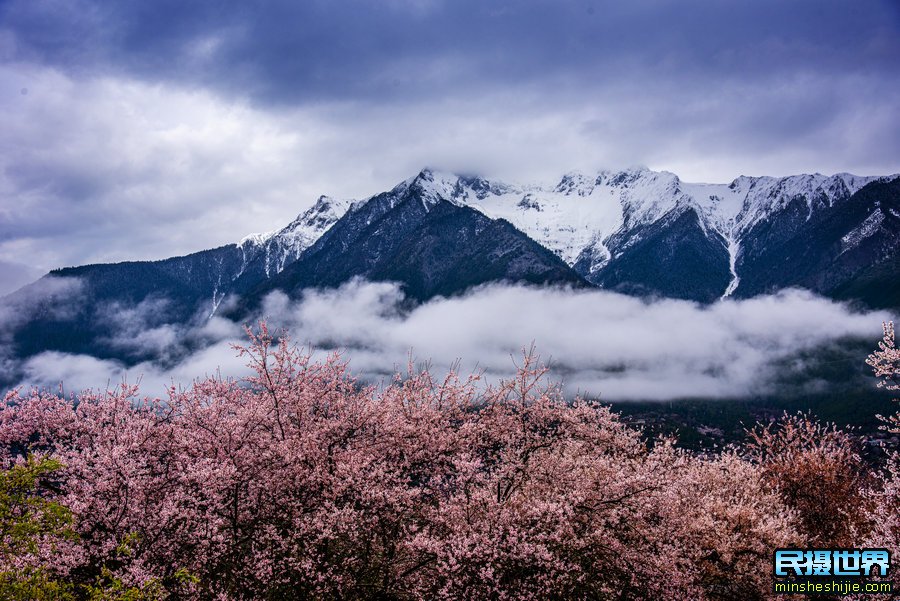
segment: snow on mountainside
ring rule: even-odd
[[[270,277],[282,271],[287,264],[294,261],[340,218],[347,212],[353,201],[320,196],[316,203],[284,228],[261,234],[251,234],[242,239],[237,245],[244,252],[245,264],[261,254],[264,262],[264,270],[266,277]]]
[[[655,221],[668,211],[693,205],[703,217],[706,225],[718,231],[727,239],[736,237],[796,196],[812,199],[824,199],[830,206],[836,198],[848,196],[877,178],[840,174],[830,177],[819,175],[805,175],[782,178],[760,177],[740,177],[730,184],[684,183],[674,174],[638,168],[618,173],[603,171],[592,177],[569,173],[554,187],[494,185],[501,194],[475,195],[466,190],[456,197],[490,216],[504,218],[553,250],[569,263],[574,263],[579,253],[593,243],[606,241],[616,231]]]
[[[856,247],[865,239],[875,234],[877,230],[884,220],[884,212],[879,208],[870,214],[861,225],[841,238],[841,253]]]
[[[239,243],[246,264],[263,261],[262,272],[269,279],[295,261],[347,212],[356,210],[369,202],[385,203],[382,212],[392,210],[395,202],[410,191],[417,194],[426,210],[440,201],[469,206],[494,219],[502,218],[550,250],[589,279],[597,279],[603,269],[641,241],[648,227],[665,217],[674,218],[693,209],[705,236],[715,239],[728,255],[731,280],[722,296],[733,294],[741,282],[736,269],[744,237],[752,228],[800,197],[806,205],[807,215],[845,199],[876,178],[843,173],[830,176],[807,174],[777,178],[740,176],[728,184],[685,183],[675,174],[636,167],[621,171],[599,171],[590,175],[572,171],[553,184],[514,184],[426,169],[387,192],[357,202],[320,197],[316,204],[282,230],[248,236]],[[847,248],[866,236],[853,234],[843,242]]]
[[[702,218],[702,226],[716,231],[730,243],[732,253],[737,253],[741,235],[795,198],[804,198],[810,214],[818,208],[845,199],[878,177],[861,177],[845,173],[828,176],[818,174],[781,177],[740,177],[727,184],[690,183],[669,172],[654,172],[642,166],[622,171],[600,171],[591,175],[575,172],[564,175],[556,184],[512,184],[427,169],[394,187],[387,195],[388,202],[412,188],[419,193],[426,208],[442,200],[474,208],[491,218],[505,219],[572,265],[585,253],[608,258],[622,249],[605,247],[613,235],[655,222],[668,213],[694,208]],[[262,251],[265,255],[267,277],[276,274],[308,248],[345,213],[383,195],[378,195],[359,201],[341,200],[323,196],[310,208],[281,230],[247,236],[237,244],[251,254]],[[598,260],[591,271],[601,268],[604,262]]]
[[[401,185],[420,185],[429,199],[440,198],[475,208],[492,218],[503,218],[574,266],[581,259],[587,261],[586,276],[593,274],[640,239],[640,234],[629,235],[669,214],[676,214],[693,208],[701,218],[700,226],[718,233],[727,243],[732,281],[725,295],[734,292],[739,282],[735,267],[741,239],[756,223],[781,210],[796,197],[804,198],[810,215],[819,208],[847,198],[877,177],[860,177],[844,173],[828,176],[818,174],[783,177],[740,177],[728,184],[686,183],[674,174],[637,167],[620,172],[600,171],[595,174],[569,173],[554,185],[518,185],[425,170],[420,176]]]
[[[677,190],[677,177],[667,173],[656,173],[642,168],[617,173],[601,172],[594,176],[572,173],[566,175],[554,186],[518,186],[503,184],[490,184],[479,180],[477,191],[464,184],[457,189],[456,200],[466,203],[493,218],[504,218],[531,237],[556,253],[571,266],[586,249],[601,249],[601,254],[607,254],[605,243],[614,232],[654,221],[676,206],[683,195]]]
[[[660,272],[646,271],[649,264],[663,265],[651,255],[673,251],[649,250],[647,244],[658,246],[664,238],[689,255],[680,254],[672,266],[676,267],[690,256],[702,255],[707,257],[689,268],[718,271],[720,263],[729,275],[713,297],[726,297],[739,292],[741,266],[747,269],[754,256],[745,252],[745,245],[752,242],[753,252],[758,256],[761,232],[776,221],[784,228],[787,220],[800,229],[816,215],[823,215],[873,181],[887,181],[896,177],[861,177],[845,173],[828,176],[816,173],[784,177],[739,177],[730,183],[714,184],[684,182],[675,174],[636,167],[621,171],[571,172],[552,184],[514,184],[427,169],[379,197],[394,198],[412,188],[418,192],[426,209],[440,200],[471,207],[494,219],[502,218],[550,250],[588,280],[600,286],[631,290],[609,280],[610,273],[617,273],[616,280],[633,278],[636,269],[643,272],[643,289],[653,294],[652,280],[660,277]],[[846,250],[854,247],[870,235],[871,227],[846,237],[842,244]],[[706,300],[720,284],[710,281],[705,291],[678,293]],[[662,235],[668,224],[676,224],[682,231]],[[656,293],[671,294],[665,285]]]

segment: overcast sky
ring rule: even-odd
[[[636,0],[610,2],[445,0],[193,2],[182,1],[5,0],[0,5],[0,295],[53,267],[93,262],[165,257],[235,241],[248,233],[282,226],[321,194],[360,198],[383,190],[426,166],[473,171],[510,180],[550,180],[567,171],[642,165],[675,172],[688,181],[729,181],[739,175],[783,175],[802,172],[881,174],[900,172],[900,4],[894,0]]]

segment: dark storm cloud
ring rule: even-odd
[[[222,91],[277,104],[341,99],[377,102],[465,93],[473,86],[523,84],[573,86],[581,90],[613,84],[620,79],[653,83],[659,78],[699,87],[711,94],[722,81],[777,80],[777,74],[836,73],[897,77],[900,42],[897,9],[890,0],[760,0],[756,2],[647,0],[612,2],[534,0],[510,2],[415,0],[312,2],[116,2],[13,0],[2,8],[2,20],[15,39],[11,58],[43,62],[82,72],[121,72],[139,77],[215,87]]]

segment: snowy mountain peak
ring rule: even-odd
[[[460,178],[454,174],[432,170],[433,169],[427,168],[421,171],[413,180],[409,189],[419,194],[426,207],[434,204],[443,200],[454,200],[454,193]]]
[[[317,200],[311,207],[299,215],[291,222],[283,228],[263,233],[256,233],[246,236],[238,242],[237,246],[260,246],[275,242],[282,244],[289,243],[294,246],[298,243],[303,244],[303,240],[310,240],[310,244],[344,214],[352,204],[351,200],[338,199],[322,195]]]
[[[518,191],[519,189],[502,182],[494,181],[493,182],[477,176],[459,176],[454,191],[454,197],[457,199],[465,199],[472,197],[478,200],[483,200],[488,197]]]
[[[425,168],[416,177],[394,188],[394,190],[404,192],[409,191],[414,192],[420,196],[427,207],[441,201],[445,201],[460,205],[465,205],[478,202],[490,197],[521,191],[521,189],[498,181],[491,181],[476,175],[463,175]]]
[[[492,218],[503,218],[556,254],[571,266],[582,260],[590,262],[589,272],[601,269],[612,256],[641,239],[638,230],[664,219],[672,220],[692,209],[698,215],[703,232],[714,232],[726,242],[733,261],[741,247],[740,238],[756,224],[800,199],[805,203],[808,214],[847,198],[875,178],[842,173],[826,176],[818,173],[781,177],[759,177],[741,176],[726,184],[685,183],[674,173],[635,166],[620,171],[599,170],[592,175],[577,171],[566,173],[554,185],[511,184],[474,175],[461,175],[426,167],[388,192],[353,203],[324,196],[283,230],[249,236],[239,244],[263,247],[266,253],[266,272],[277,272],[311,245],[344,214],[376,199],[389,210],[411,194],[428,210],[440,201],[469,206]]]
[[[598,174],[597,184],[602,184],[618,187],[628,187],[629,184],[649,174],[662,174],[668,172],[654,172],[643,166],[634,166],[620,171],[601,170]]]
[[[556,186],[552,191],[560,194],[569,195],[587,196],[591,194],[596,183],[596,178],[587,176],[579,172],[571,172],[564,175]]]
[[[311,208],[301,214],[288,226],[282,231],[302,226],[317,228],[327,227],[348,210],[353,201],[342,199],[338,199],[322,195]]]
[[[272,230],[268,232],[256,233],[249,234],[241,239],[236,245],[237,247],[257,246],[261,246],[275,235],[280,230]]]
[[[605,257],[611,255],[607,245],[615,234],[653,223],[667,215],[675,216],[693,208],[700,217],[702,228],[718,232],[736,252],[740,235],[766,216],[782,209],[795,198],[803,198],[811,212],[818,206],[831,206],[835,201],[848,197],[875,178],[856,176],[844,173],[831,176],[808,174],[778,178],[742,176],[727,184],[684,183],[676,174],[664,171],[654,171],[644,166],[635,166],[621,171],[601,170],[592,175],[577,171],[567,173],[550,186],[511,184],[476,176],[459,175],[428,168],[394,188],[393,192],[415,191],[427,207],[441,200],[470,206],[493,218],[503,218],[557,254],[572,266],[580,256]]]
[[[262,234],[252,234],[242,239],[237,245],[244,251],[245,263],[260,258],[264,261],[264,271],[268,277],[282,271],[287,264],[294,261],[351,208],[352,201],[334,198],[323,195],[308,209],[299,215],[290,223],[282,229]]]

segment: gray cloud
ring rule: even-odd
[[[851,4],[834,0],[723,2],[709,0],[578,1],[479,2],[475,0],[304,2],[177,2],[129,3],[83,0],[71,2],[12,0],[2,8],[3,21],[14,43],[8,53],[13,59],[35,61],[88,73],[125,73],[144,79],[198,84],[276,104],[326,100],[392,101],[413,96],[445,97],[488,82],[506,85],[548,81],[548,74],[589,83],[587,87],[601,87],[611,79],[623,77],[650,81],[657,77],[706,83],[723,78],[766,78],[773,72],[897,72],[896,8],[888,0],[861,0]]]
[[[238,377],[247,373],[242,361],[236,358],[229,342],[222,341],[194,353],[173,367],[164,368],[152,362],[144,362],[128,369],[118,361],[102,359],[91,356],[49,352],[42,353],[29,359],[21,366],[24,376],[20,386],[26,387],[34,385],[53,390],[60,389],[66,393],[77,393],[87,389],[102,390],[114,387],[123,382],[139,383],[144,394],[161,397],[169,386],[189,386],[195,379],[216,375]]]
[[[43,272],[25,264],[4,261],[0,261],[0,297],[1,297],[37,279]]]
[[[569,396],[580,392],[609,401],[644,399],[664,400],[687,397],[736,398],[769,393],[777,383],[782,363],[798,363],[797,357],[854,338],[877,341],[882,320],[891,318],[886,312],[854,313],[843,305],[800,291],[704,306],[685,301],[665,300],[649,301],[601,291],[578,292],[494,286],[482,288],[460,298],[434,300],[409,311],[403,309],[403,296],[395,285],[354,281],[337,290],[307,292],[296,302],[277,292],[266,298],[263,311],[271,326],[288,328],[297,343],[310,346],[319,357],[330,351],[341,351],[355,373],[375,382],[403,370],[410,357],[420,363],[429,362],[436,373],[445,372],[458,362],[462,372],[483,371],[490,382],[513,373],[515,359],[533,343]],[[55,386],[62,379],[70,390],[142,377],[148,394],[158,394],[171,382],[185,383],[204,374],[240,375],[246,373],[241,360],[236,360],[228,343],[241,341],[238,325],[218,318],[203,327],[206,346],[166,369],[148,361],[128,369],[115,362],[46,352],[25,362],[26,383]],[[136,338],[150,349],[156,348],[154,337]]]
[[[9,263],[29,262],[42,271],[75,264],[164,257],[236,241],[253,229],[272,229],[289,221],[327,187],[325,180],[331,173],[313,174],[322,163],[302,167],[318,142],[313,117],[299,114],[291,123],[311,133],[308,138],[296,135],[289,124],[246,107],[225,104],[206,93],[152,86],[140,82],[111,79],[78,80],[51,69],[22,65],[0,65],[0,78],[19,88],[28,87],[30,93],[0,96],[0,127],[5,132],[0,144],[0,259]]]
[[[16,295],[2,299],[0,303],[0,336],[10,333],[14,329],[38,314],[44,314],[53,319],[65,320],[70,319],[76,314],[83,304],[83,284],[78,278],[66,277],[56,277],[54,278],[42,278],[22,288]]]
[[[7,378],[19,372],[20,363],[15,348],[15,337],[18,330],[36,315],[42,313],[52,318],[71,319],[82,308],[84,299],[82,282],[76,278],[42,278],[24,287],[13,297],[0,298],[0,368]]]
[[[117,350],[142,356],[148,355],[164,358],[178,347],[180,339],[183,335],[181,327],[167,322],[167,308],[170,303],[165,299],[153,298],[145,300],[134,306],[126,306],[121,303],[116,302],[98,307],[95,319],[109,325],[114,334],[110,338],[100,341]]]

